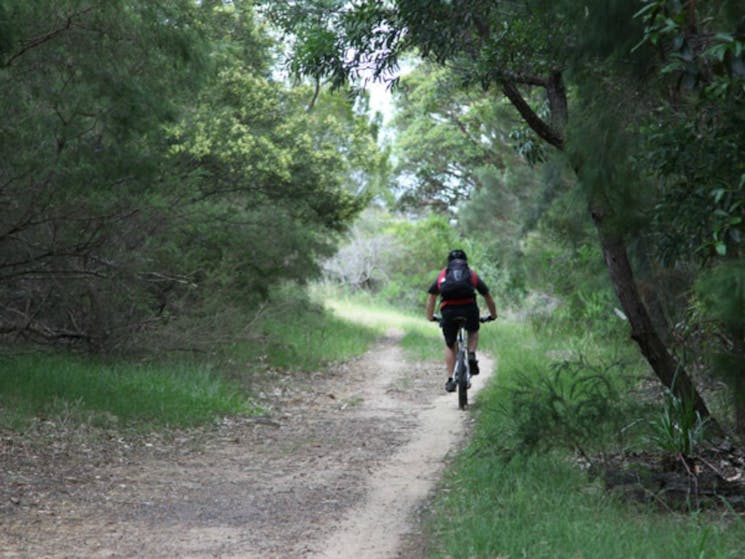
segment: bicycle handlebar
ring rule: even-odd
[[[484,316],[479,318],[479,322],[483,323],[493,321],[497,318],[489,315]],[[432,320],[434,322],[442,323],[442,319],[443,318],[437,315],[433,315]]]

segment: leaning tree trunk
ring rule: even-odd
[[[590,211],[601,241],[603,253],[613,287],[631,327],[631,336],[661,382],[685,402],[689,402],[692,398],[696,410],[705,418],[711,417],[705,403],[686,372],[667,349],[656,329],[638,291],[623,237],[605,220],[606,212],[600,203],[597,208],[591,204]],[[563,152],[565,148],[564,130],[568,116],[566,91],[560,71],[555,71],[545,78],[533,76],[521,83],[543,87],[547,93],[551,114],[551,122],[547,122],[530,107],[512,80],[504,80],[501,89],[529,126],[541,139]],[[581,175],[581,156],[575,154],[577,160],[572,163],[577,177]]]
[[[602,211],[591,209],[592,217],[601,240],[603,254],[613,287],[631,327],[631,337],[638,345],[642,353],[661,382],[685,402],[693,401],[694,409],[704,418],[711,417],[708,408],[684,368],[670,353],[657,332],[637,288],[625,244],[620,235],[609,231]]]

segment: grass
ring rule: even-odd
[[[421,314],[407,312],[379,304],[373,305],[364,300],[359,300],[352,297],[329,299],[326,304],[336,316],[355,323],[364,325],[379,335],[395,330],[402,333],[401,345],[410,357],[414,359],[439,359],[442,353],[442,337],[437,324],[426,321],[423,310]]]
[[[86,421],[154,426],[187,426],[205,423],[218,414],[249,413],[252,409],[245,395],[205,367],[194,364],[145,365],[120,363],[112,364],[66,355],[39,355],[3,359],[0,363],[0,394],[3,402],[0,424],[20,429],[32,417],[53,417],[63,413],[76,416],[79,421]]]
[[[267,319],[262,328],[266,336],[267,343],[264,347],[270,365],[287,369],[316,370],[330,363],[343,361],[364,353],[380,335],[377,329],[324,311],[320,308],[302,313],[299,319],[285,320],[281,317]]]
[[[583,558],[738,558],[745,553],[744,531],[738,518],[709,515],[664,514],[644,507],[630,506],[607,494],[601,486],[587,482],[587,477],[559,454],[522,455],[505,462],[493,456],[474,456],[467,453],[451,467],[443,494],[436,504],[436,518],[432,530],[437,536],[431,557],[465,557],[469,558],[528,557],[532,559]]]
[[[188,427],[207,423],[218,416],[255,413],[259,411],[251,403],[251,386],[255,377],[275,368],[297,371],[317,370],[332,362],[342,361],[361,354],[380,336],[381,328],[361,325],[316,306],[284,301],[277,304],[251,331],[251,339],[220,350],[198,361],[186,362],[165,357],[149,364],[99,360],[66,354],[45,354],[0,358],[0,427],[22,430],[35,418],[63,418],[69,422],[144,428]]]
[[[526,326],[501,322],[484,329],[480,346],[499,358],[497,376],[489,387],[480,393],[476,405],[477,424],[472,443],[452,464],[433,504],[427,531],[431,534],[428,556],[434,558],[573,558],[733,558],[745,556],[745,524],[738,516],[722,513],[673,514],[644,505],[625,502],[607,492],[578,469],[569,450],[553,450],[528,453],[515,450],[520,442],[515,438],[514,419],[502,413],[509,408],[509,387],[518,377],[546,375],[554,355],[566,355],[571,342],[565,339],[536,338]],[[596,357],[602,357],[603,348],[595,348]],[[585,345],[582,352],[593,351]]]

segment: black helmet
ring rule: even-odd
[[[448,255],[448,262],[452,262],[451,261],[456,259],[467,260],[467,256],[465,252],[464,251],[459,249],[456,249],[451,251]]]

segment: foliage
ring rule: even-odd
[[[718,266],[711,269],[699,278],[696,288],[698,297],[703,306],[708,317],[717,321],[731,331],[742,330],[745,326],[745,274],[745,263],[741,260],[722,261]]]
[[[501,399],[500,422],[511,424],[509,441],[518,452],[544,452],[553,448],[570,448],[587,457],[589,449],[597,450],[597,445],[607,444],[608,438],[619,435],[629,418],[627,406],[623,396],[624,365],[618,361],[609,365],[591,364],[581,356],[576,360],[553,363],[545,373],[529,370],[512,378]]]
[[[297,286],[288,285],[278,290],[271,302],[258,307],[254,315],[226,319],[236,327],[231,338],[187,357],[168,355],[150,356],[148,361],[117,358],[84,358],[61,353],[18,354],[0,359],[0,426],[23,430],[31,421],[44,419],[94,425],[114,429],[133,427],[142,428],[182,427],[208,423],[221,415],[251,414],[259,411],[252,400],[257,375],[275,375],[278,369],[295,372],[312,371],[361,355],[391,325],[390,320],[377,326],[358,324],[311,301]]]
[[[693,400],[683,400],[670,390],[666,392],[663,403],[663,408],[659,414],[651,423],[651,441],[658,447],[664,451],[672,453],[678,453],[684,456],[692,456],[701,443],[705,440],[708,419],[703,419],[690,403]]]
[[[469,256],[469,263],[495,292],[498,298],[509,277],[509,270],[504,270],[498,265],[487,247],[473,239],[458,235],[444,215],[430,214],[413,219],[392,215],[382,210],[369,210],[352,230],[350,235],[337,254],[325,264],[326,277],[352,290],[364,289],[372,293],[381,301],[393,304],[399,308],[419,311],[424,308],[428,288],[446,262],[447,254],[454,248],[463,248]]]
[[[464,89],[455,70],[424,64],[420,65],[400,81],[395,93],[397,112],[393,125],[397,131],[394,148],[397,164],[395,171],[399,176],[399,204],[404,207],[419,209],[425,207],[453,213],[486,186],[491,177],[498,176],[508,163],[516,163],[518,159],[507,137],[507,128],[516,126],[513,116],[505,104],[495,104],[483,90]]]
[[[3,397],[0,419],[3,423],[12,420],[16,428],[22,428],[32,417],[53,419],[63,413],[68,415],[67,419],[82,423],[88,422],[111,428],[134,426],[164,426],[179,427],[206,423],[217,415],[244,413],[250,413],[252,409],[247,400],[236,387],[225,381],[208,368],[194,363],[171,363],[167,365],[145,365],[86,361],[62,355],[38,355],[40,356],[7,358],[0,361],[0,393]]]
[[[5,115],[0,130],[5,139],[0,151],[0,333],[31,341],[69,345],[95,351],[125,349],[154,329],[211,315],[219,305],[249,308],[269,295],[273,284],[284,279],[303,281],[318,272],[317,259],[332,252],[336,238],[366,203],[368,190],[380,189],[386,169],[385,155],[375,145],[375,130],[342,93],[323,96],[308,113],[308,87],[291,88],[272,79],[270,50],[273,40],[256,18],[254,2],[197,2],[182,0],[164,5],[132,0],[92,4],[68,0],[64,2],[3,3],[0,21],[0,107]]]
[[[637,15],[645,24],[643,44],[652,46],[658,55],[660,85],[670,92],[661,98],[659,106],[641,128],[646,153],[636,164],[659,185],[656,201],[650,206],[651,222],[654,226],[648,237],[656,254],[668,269],[693,269],[682,283],[682,288],[696,294],[689,302],[696,312],[686,313],[686,306],[679,306],[674,318],[699,334],[685,350],[705,356],[713,346],[716,357],[708,361],[713,372],[726,380],[732,391],[738,431],[745,429],[745,379],[742,366],[745,350],[742,319],[743,306],[740,282],[735,277],[742,274],[743,242],[743,219],[745,215],[745,167],[741,156],[745,142],[745,36],[741,11],[732,2],[670,3],[647,0]]]
[[[545,438],[537,437],[545,451],[527,454],[516,449],[529,449],[515,433],[515,416],[501,411],[511,408],[519,418],[522,406],[512,401],[515,392],[507,388],[524,378],[537,399],[548,402],[548,394],[559,393],[558,409],[565,411],[582,402],[582,386],[594,376],[593,367],[609,363],[605,344],[597,343],[588,348],[583,366],[578,359],[561,373],[558,385],[551,380],[548,367],[556,350],[565,351],[574,346],[574,339],[564,331],[558,337],[535,336],[525,324],[500,321],[492,325],[482,339],[483,345],[499,356],[498,380],[480,392],[474,408],[476,419],[473,441],[448,468],[444,483],[434,500],[425,526],[428,556],[489,558],[505,556],[556,557],[593,556],[625,558],[630,557],[708,556],[734,559],[745,552],[742,523],[736,518],[718,514],[666,515],[655,505],[628,504],[608,493],[602,485],[588,480],[587,474],[578,468],[576,452],[553,443],[553,431],[543,424]],[[647,419],[649,410],[641,406],[637,393],[628,395],[610,372],[608,379],[616,388],[621,401],[604,401],[587,406],[583,413],[589,419],[596,414],[611,419],[614,413],[599,410],[605,402],[619,412],[626,406],[628,418],[615,424],[625,426],[640,418]],[[552,408],[527,398],[520,403],[544,409],[537,419],[553,416]],[[610,420],[607,431],[590,425],[579,431],[588,433],[594,429],[603,436],[614,430]],[[559,415],[572,429],[569,433],[578,433],[573,418]],[[568,392],[576,382],[579,397],[567,400]],[[524,432],[539,433],[542,427],[526,424]],[[594,449],[613,439],[590,440]],[[605,393],[602,382],[590,391]],[[559,442],[574,441],[560,432]],[[561,423],[554,421],[549,424],[555,427]]]

